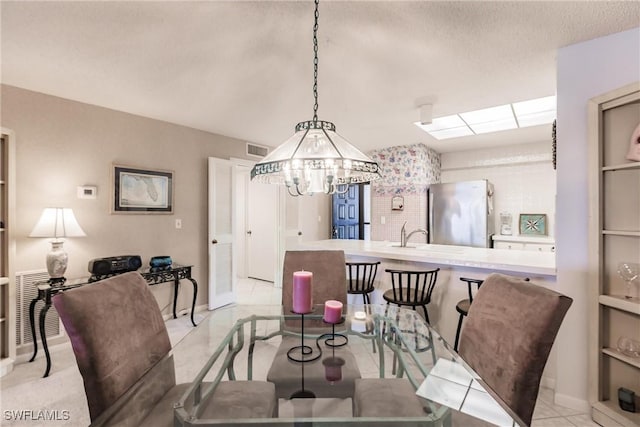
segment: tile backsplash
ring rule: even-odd
[[[518,223],[520,213],[547,214],[548,236],[555,236],[556,172],[553,168],[551,144],[546,142],[523,144],[460,152],[445,153],[441,155],[442,169],[442,183],[481,179],[487,179],[494,185],[495,233],[500,234],[500,212],[509,212],[512,216],[512,229],[514,237],[519,234]]]
[[[407,222],[406,228],[407,232],[420,228],[427,228],[427,194],[426,190],[429,184],[439,182],[440,178],[440,154],[422,144],[413,144],[404,146],[390,147],[368,153],[381,167],[382,179],[373,182],[371,186],[371,239],[381,241],[399,241],[401,228],[404,222]],[[392,210],[392,200],[393,196],[400,196],[404,199],[402,209]],[[423,235],[415,235],[411,241],[425,243],[427,238]]]

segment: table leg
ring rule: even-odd
[[[46,315],[51,305],[49,304],[45,304],[40,312],[39,322],[41,339],[46,358],[46,369],[43,378],[48,377],[51,367],[51,361],[50,354],[48,348],[45,327],[45,323]]]
[[[39,298],[35,298],[30,302],[29,311],[29,318],[34,350],[33,354],[29,362],[33,362],[35,359],[38,351],[37,340],[35,325],[35,306]]]
[[[178,296],[179,283],[179,279],[176,278],[174,281],[174,291],[173,310],[173,318],[175,319],[177,318],[176,311],[177,302]]]
[[[193,297],[191,311],[191,321],[193,325],[193,326],[197,326],[194,320],[195,307],[196,303],[197,292],[198,288],[196,280],[188,276],[188,280],[193,284]]]
[[[252,373],[253,353],[255,345],[256,333],[256,328],[257,328],[255,316],[251,320],[251,328],[250,343],[247,360],[247,380],[250,381],[252,380]]]

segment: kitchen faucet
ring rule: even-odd
[[[427,230],[423,229],[418,229],[414,230],[407,235],[405,227],[407,222],[405,221],[401,229],[401,236],[400,247],[406,247],[409,239],[413,234],[418,233],[423,233],[426,237],[428,234]]]

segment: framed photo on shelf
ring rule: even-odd
[[[159,170],[152,170],[120,165],[113,165],[113,196],[112,213],[119,213],[168,214],[173,212],[173,171]]]
[[[537,235],[542,236],[546,236],[548,232],[547,229],[547,218],[546,214],[520,214],[519,219],[519,231],[521,235],[528,235],[533,236]]]

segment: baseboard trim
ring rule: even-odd
[[[14,359],[7,358],[0,360],[0,377],[1,377],[7,374],[13,370],[14,366]]]
[[[550,389],[555,390],[556,382],[555,378],[547,377],[543,377],[541,378],[540,387],[541,387]]]
[[[572,396],[567,395],[555,392],[554,397],[554,403],[560,406],[562,406],[579,411],[582,413],[591,413],[591,407],[590,403],[586,400],[579,399]]]

